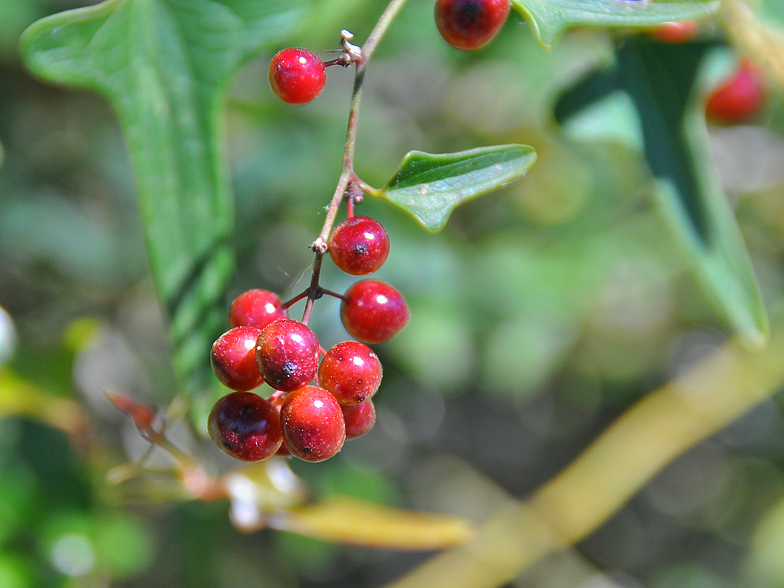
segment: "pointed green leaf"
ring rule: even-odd
[[[289,32],[299,16],[298,2],[271,0],[109,0],[98,5],[57,14],[34,23],[21,38],[21,51],[29,69],[49,81],[92,89],[106,97],[118,113],[132,160],[152,274],[160,297],[170,314],[175,369],[191,394],[204,385],[209,347],[225,324],[224,291],[233,270],[233,251],[229,243],[233,227],[233,200],[228,177],[220,107],[229,76],[239,65]]]
[[[435,155],[417,151],[408,152],[398,171],[381,191],[381,195],[411,214],[427,229],[437,231],[444,227],[453,209],[462,202],[494,191],[523,176],[536,161],[536,153],[532,147],[515,144],[480,148],[456,153]]]
[[[768,319],[746,247],[732,209],[722,189],[710,154],[703,106],[695,89],[704,55],[713,45],[709,43],[667,44],[636,38],[626,40],[617,50],[617,68],[614,75],[618,86],[632,98],[638,113],[644,141],[645,156],[656,180],[654,193],[661,210],[686,254],[690,263],[725,322],[740,334],[750,347],[760,347],[768,336]],[[560,122],[577,111],[571,106],[585,106],[591,99],[589,92],[582,102],[579,96],[566,93],[563,103],[555,107]],[[578,93],[593,86],[583,81],[577,88]],[[596,75],[608,80],[608,72],[604,69]]]
[[[552,45],[567,28],[582,26],[605,27],[649,27],[673,21],[704,19],[716,11],[721,3],[717,0],[513,0],[513,7],[530,22],[535,33],[544,47]]]

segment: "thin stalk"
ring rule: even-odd
[[[353,170],[357,131],[358,118],[365,72],[368,63],[375,51],[379,43],[402,8],[408,0],[391,0],[387,7],[377,22],[360,51],[361,57],[356,63],[355,78],[349,114],[343,160],[343,167],[335,191],[328,207],[326,218],[319,236],[311,247],[315,252],[323,254],[341,202],[351,179],[354,175]],[[349,36],[344,36],[344,46],[351,46],[348,42]]]
[[[307,300],[301,323],[307,326],[311,314],[313,305],[316,299],[320,297],[321,293],[319,285],[319,279],[323,256],[323,253],[316,253],[310,286],[307,291]]]

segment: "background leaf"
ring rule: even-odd
[[[54,15],[32,25],[21,38],[24,61],[35,73],[53,82],[89,88],[107,97],[120,117],[132,161],[152,274],[159,294],[171,317],[170,331],[176,372],[191,393],[203,387],[207,370],[206,351],[225,324],[224,294],[234,266],[231,238],[234,210],[227,172],[222,123],[219,113],[228,77],[240,64],[290,31],[299,14],[298,3],[269,0],[109,0],[99,5]]]
[[[513,0],[513,7],[531,23],[533,29],[542,44],[547,47],[553,44],[566,28],[578,26],[615,27],[650,27],[670,21],[692,20],[705,18],[717,10],[720,3],[714,0],[668,1],[620,0]]]
[[[585,80],[576,85],[574,91],[564,95],[555,107],[556,118],[562,122],[593,99],[605,95],[610,88],[598,83],[611,80],[631,97],[639,114],[646,159],[656,178],[655,195],[665,218],[686,252],[691,264],[725,321],[752,346],[760,346],[768,336],[768,320],[755,275],[733,211],[721,188],[710,153],[701,97],[695,89],[704,56],[713,43],[665,44],[639,38],[629,38],[617,49],[617,68],[595,73],[595,83]],[[602,87],[606,92],[592,92],[594,87]]]
[[[533,148],[523,145],[505,145],[474,149],[457,153],[436,155],[416,151],[408,152],[398,171],[381,191],[383,196],[412,215],[426,228],[436,231],[444,227],[453,209],[462,202],[493,191],[525,174],[536,161],[536,154]]]

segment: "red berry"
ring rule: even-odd
[[[388,340],[405,327],[410,318],[410,311],[404,298],[397,290],[388,284],[374,280],[364,280],[354,284],[346,293],[341,308],[341,319],[346,330],[355,338],[366,343],[380,343]]]
[[[278,450],[282,442],[282,428],[278,410],[263,398],[253,393],[245,392],[233,392],[217,401],[209,416],[208,429],[210,436],[219,448],[228,455],[244,461],[259,461],[269,458]]]
[[[347,341],[338,344],[331,348],[323,358],[318,371],[319,384],[333,394],[342,406],[350,406],[359,404],[371,398],[377,391],[380,385],[382,377],[382,366],[376,354],[368,347],[361,343],[353,341]]]
[[[388,234],[382,225],[376,220],[362,216],[355,216],[344,221],[335,228],[329,240],[328,247],[329,253],[337,267],[350,275],[366,275],[379,269],[388,257],[390,247]]]
[[[273,58],[270,64],[269,75],[270,84],[274,93],[285,102],[292,104],[304,104],[314,99],[322,90],[326,82],[326,70],[322,59],[314,52],[306,49],[296,48],[288,48],[280,51]]]
[[[706,116],[715,122],[729,124],[740,123],[756,114],[761,108],[765,100],[766,92],[763,75],[753,63],[747,60],[742,60],[736,72],[717,87],[709,97],[706,104]]]
[[[281,411],[283,434],[287,448],[293,455],[303,460],[313,462],[323,461],[337,454],[343,446],[346,436],[345,422],[341,408],[337,401],[328,391],[316,386],[307,386],[288,395],[283,404]]]
[[[472,50],[480,48],[490,42],[498,33],[508,17],[511,5],[509,0],[437,0],[435,7],[435,18],[438,29],[444,39],[455,48],[466,50]]]
[[[342,406],[346,429],[346,439],[352,439],[364,435],[372,429],[376,420],[376,413],[372,400],[367,400],[360,404],[348,407]]]
[[[670,22],[660,25],[652,30],[651,33],[657,40],[667,43],[684,43],[690,41],[698,34],[700,26],[696,21],[681,21],[679,22]]]
[[[249,326],[241,326],[229,330],[218,338],[212,346],[211,355],[211,365],[218,379],[226,386],[237,391],[246,391],[260,386],[264,381],[256,364],[255,345],[262,330]]]
[[[265,327],[259,335],[256,345],[256,359],[259,370],[267,383],[277,390],[292,391],[307,385],[314,377],[318,368],[319,344],[315,335],[305,324],[289,319],[280,319]]]
[[[229,313],[229,327],[246,326],[251,326],[262,329],[272,322],[282,318],[289,318],[280,298],[275,294],[266,290],[258,289],[252,289],[241,294],[232,302]]]

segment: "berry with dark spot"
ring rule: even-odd
[[[336,399],[325,389],[315,386],[309,386],[288,394],[281,408],[281,421],[285,443],[292,455],[306,461],[317,462],[328,459],[339,452],[346,440],[346,429],[342,410]]]
[[[319,344],[315,335],[305,324],[289,319],[280,319],[265,327],[258,336],[255,352],[258,369],[268,384],[276,390],[291,391],[301,388],[309,383],[314,377],[318,368]]]
[[[278,410],[262,397],[250,392],[233,392],[217,401],[209,415],[208,430],[211,438],[223,452],[237,459],[245,461],[258,461],[266,459],[274,455],[281,445],[283,440],[281,423]]]
[[[446,42],[456,48],[464,50],[472,50],[480,48],[488,43],[498,34],[509,14],[511,5],[509,0],[437,0],[435,7],[435,17],[437,28]]]
[[[343,406],[350,406],[359,404],[371,398],[377,391],[380,385],[382,377],[382,366],[376,354],[368,347],[361,343],[353,341],[346,341],[336,345],[329,350],[322,359],[318,372],[319,384],[333,394],[339,403]]]
[[[333,230],[328,243],[328,250],[335,264],[343,271],[352,275],[365,275],[376,271],[381,267],[388,257],[390,246],[388,234],[382,225],[376,220],[362,216],[354,216],[343,221]]]

